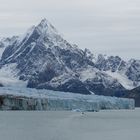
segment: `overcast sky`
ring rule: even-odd
[[[35,24],[38,24],[42,18],[48,19],[58,30],[63,36],[67,40],[78,45],[82,48],[89,48],[92,52],[97,53],[101,53],[109,55],[119,55],[126,59],[131,58],[135,58],[140,59],[140,0],[0,0],[0,36],[8,36],[21,34],[25,32],[29,27]]]

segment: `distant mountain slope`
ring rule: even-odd
[[[140,107],[140,86],[136,88],[126,92],[125,96],[123,96],[127,98],[131,98],[135,99],[135,103],[136,107]]]
[[[126,91],[134,88],[140,85],[140,60],[131,60],[128,62],[126,62],[119,57],[118,56],[114,57],[115,56],[106,57],[100,54],[97,59],[88,49],[83,50],[78,48],[78,46],[71,44],[61,37],[61,36],[52,24],[51,24],[45,19],[44,19],[36,26],[31,27],[23,36],[1,39],[0,44],[1,51],[0,70],[0,76],[4,79],[0,81],[4,86],[18,86],[19,82],[21,86],[25,86],[25,82],[27,87],[41,89],[49,89],[54,90],[71,92],[85,94],[93,94],[93,93],[101,95],[122,97]],[[4,71],[6,67],[11,68],[6,75]]]
[[[14,41],[19,37],[14,36],[10,38],[0,38],[0,60],[1,58],[3,53],[5,49],[5,48],[14,43]]]
[[[106,57],[102,55],[99,55],[96,62],[95,66],[100,70],[105,72],[111,76],[117,79],[126,89],[130,90],[140,85],[140,60],[136,60],[132,59],[130,61],[126,62],[119,57],[120,56],[114,56],[116,57],[112,56]]]

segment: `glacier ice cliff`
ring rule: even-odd
[[[62,110],[78,110],[76,109],[83,111],[98,111],[102,109],[134,109],[135,107],[135,103],[133,99],[128,99],[113,97],[109,97],[94,95],[85,95],[70,93],[62,92],[47,90],[41,90],[22,88],[18,88],[8,87],[10,88],[5,87],[1,87],[0,90],[0,110],[54,110]]]

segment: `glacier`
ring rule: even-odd
[[[0,110],[44,110],[53,111],[57,110],[59,111],[68,110],[72,110],[91,111],[96,111],[96,112],[103,109],[134,109],[135,107],[135,101],[132,99],[119,98],[115,97],[110,97],[94,95],[86,95],[71,93],[67,92],[63,92],[47,90],[41,90],[26,88],[18,87],[20,88],[10,87],[1,87],[0,90]]]

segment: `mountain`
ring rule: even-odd
[[[128,89],[130,90],[140,85],[140,60],[131,60],[127,62],[123,60],[118,56],[112,56],[108,57],[103,55],[99,55],[96,59],[94,56],[88,49],[82,50],[77,45],[71,44],[64,39],[62,37],[59,33],[54,26],[45,19],[43,19],[37,26],[33,26],[22,36],[0,39],[0,49],[1,54],[0,67],[0,76],[1,78],[0,83],[4,86],[26,86],[30,88],[45,89],[49,89],[59,91],[63,91],[76,93],[87,94],[96,94],[101,95],[122,97]]]
[[[96,64],[95,64],[98,69],[105,72],[111,76],[117,79],[123,86],[124,87],[129,90],[130,90],[140,85],[140,60],[136,60],[132,59],[131,60],[127,62],[123,60],[118,56],[111,56],[107,57],[102,55],[99,55],[97,59]]]

